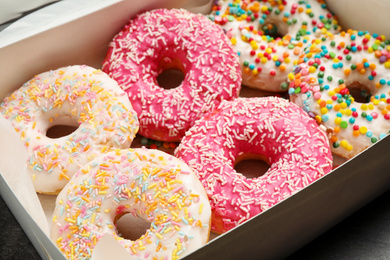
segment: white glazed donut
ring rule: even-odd
[[[3,101],[0,110],[4,117],[11,121],[13,126],[20,135],[29,154],[28,163],[28,170],[31,174],[34,186],[37,192],[55,194],[62,189],[74,173],[83,165],[103,152],[112,148],[128,148],[138,130],[138,119],[127,97],[114,80],[101,71],[87,66],[69,66],[37,75],[27,82]],[[57,138],[51,138],[47,136],[47,130],[56,125],[65,125],[77,127],[75,131],[67,135]]]
[[[208,17],[223,28],[233,44],[233,48],[239,53],[242,75],[242,83],[246,86],[274,92],[287,91],[288,87],[286,80],[288,73],[292,70],[294,62],[305,46],[313,39],[327,34],[338,33],[340,29],[334,16],[327,9],[323,0],[287,1],[264,1],[242,0],[218,0]]]
[[[132,259],[177,259],[185,256],[205,244],[208,240],[210,229],[211,208],[203,186],[189,167],[179,159],[158,150],[142,148],[117,150],[107,153],[91,162],[80,170],[71,180],[58,196],[54,212],[51,233],[51,237],[68,259],[90,259],[95,245],[104,234],[112,235],[129,253]],[[150,227],[141,237],[134,241],[120,237],[116,229],[116,219],[128,213],[150,223]]]
[[[347,159],[351,158],[386,136],[390,129],[390,99],[389,95],[390,85],[390,44],[383,37],[375,34],[371,35],[366,32],[349,30],[325,39],[316,41],[303,52],[293,73],[289,74],[290,86],[289,91],[290,99],[301,107],[320,123],[326,126],[333,153]]]

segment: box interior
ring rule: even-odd
[[[214,239],[184,259],[220,258],[229,259],[245,258],[250,259],[273,259],[286,257],[390,188],[390,178],[386,172],[385,158],[378,158],[377,154],[387,154],[390,138],[386,137],[355,158],[345,163],[341,160],[336,164],[343,164],[327,175],[285,200],[234,229]],[[135,1],[126,0],[122,1],[107,1],[94,11],[72,17],[67,21],[31,35],[20,37],[11,44],[0,40],[0,96],[1,100],[33,76],[44,71],[70,65],[86,64],[100,69],[109,41],[136,12],[162,7],[177,7],[200,8],[199,6],[209,6],[210,1],[201,1],[197,7],[191,1],[167,0],[162,1],[156,0]],[[0,190],[1,194],[33,243],[40,255],[45,259],[65,259],[50,239],[23,207],[14,193],[14,187],[9,187],[6,180],[0,174]],[[47,195],[39,195],[40,202],[44,208],[48,221],[51,221],[51,213],[53,209],[53,198]],[[254,96],[270,94],[249,89],[241,95]],[[99,260],[99,254],[93,258]]]

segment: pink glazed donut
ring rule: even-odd
[[[126,91],[132,104],[138,115],[140,122],[140,128],[139,132],[142,136],[161,141],[179,141],[198,118],[213,109],[223,100],[230,100],[237,97],[241,87],[241,75],[238,57],[221,28],[202,15],[197,15],[181,9],[159,9],[140,14],[127,25],[114,38],[109,47],[102,69],[119,83],[120,87]],[[185,78],[177,88],[165,89],[157,84],[158,75],[168,69],[182,70]]]
[[[218,108],[200,120],[188,131],[175,152],[175,156],[183,160],[195,171],[205,188],[210,200],[212,208],[212,231],[222,234],[272,206],[311,183],[332,170],[332,155],[326,135],[319,127],[317,123],[295,104],[286,100],[275,97],[264,98],[238,98],[233,101],[223,101]],[[250,158],[261,159],[268,163],[269,169],[262,176],[250,179],[235,171],[234,167],[238,162]]]

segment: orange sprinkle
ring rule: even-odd
[[[316,78],[312,77],[309,79],[309,83],[312,84],[316,82]]]
[[[300,79],[299,78],[294,80],[294,85],[297,86],[298,86],[302,83]]]
[[[293,51],[294,55],[300,55],[298,54],[302,51],[301,50],[299,47],[295,47]]]

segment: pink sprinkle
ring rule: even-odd
[[[319,100],[321,97],[321,93],[319,92],[315,92],[314,94],[314,98],[317,100]]]

